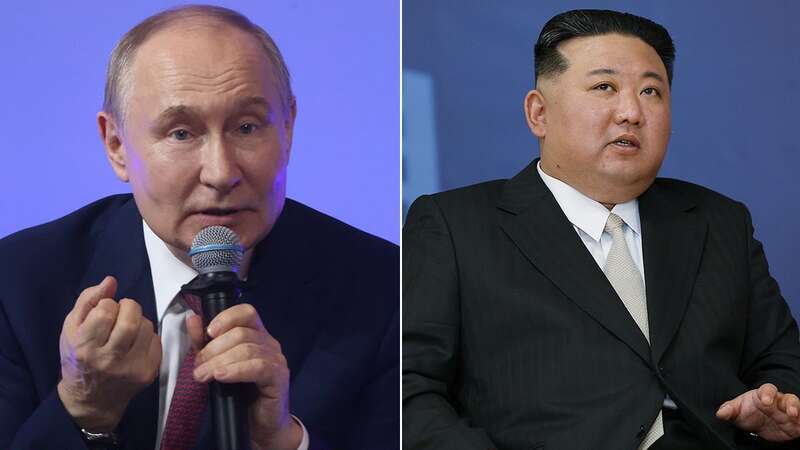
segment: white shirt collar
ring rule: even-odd
[[[167,246],[151,229],[143,219],[143,225],[145,244],[150,266],[154,290],[157,316],[160,323],[175,297],[180,291],[180,287],[190,281],[196,276],[197,272],[174,256]]]
[[[636,234],[640,236],[640,222],[638,208],[638,200],[634,199],[624,203],[615,205],[611,212],[600,203],[588,197],[571,186],[545,173],[541,168],[541,161],[537,165],[537,170],[544,183],[552,193],[564,213],[573,225],[581,230],[593,239],[599,242],[605,227],[610,212],[620,216],[623,220]]]

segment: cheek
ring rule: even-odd
[[[285,175],[288,162],[288,148],[275,135],[273,138],[264,143],[261,147],[260,151],[252,151],[252,149],[246,149],[241,152],[242,158],[241,167],[245,171],[246,177],[254,188],[261,191],[270,191],[272,186],[276,186],[285,182]]]
[[[583,141],[604,133],[610,120],[608,108],[585,101],[578,104],[566,105],[561,110],[557,119],[561,129],[560,134],[566,139],[574,141]]]
[[[150,183],[152,170],[147,163],[147,161],[141,158],[139,154],[135,152],[128,152],[129,157],[126,162],[127,173],[133,190],[136,192],[146,191],[150,190],[151,181]]]
[[[129,173],[131,185],[135,193],[146,195],[153,203],[164,204],[181,203],[195,176],[194,163],[186,158],[180,159],[160,158],[152,154],[142,157],[135,153],[135,157],[130,160],[132,164]]]
[[[669,110],[659,109],[651,114],[652,119],[649,128],[654,141],[665,146],[669,140],[671,133],[671,115]]]

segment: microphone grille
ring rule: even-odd
[[[240,244],[238,236],[230,229],[224,226],[214,225],[202,229],[194,238],[189,253],[195,270],[200,273],[221,272],[237,272],[242,261],[244,250]]]

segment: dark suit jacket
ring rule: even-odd
[[[289,199],[274,229],[256,248],[243,298],[257,309],[268,331],[280,342],[291,372],[290,410],[302,420],[310,432],[311,448],[360,449],[366,450],[399,448],[399,327],[398,322],[399,254],[396,246],[362,232]],[[64,319],[83,288],[97,283],[106,275],[115,275],[119,283],[117,298],[128,297],[140,302],[147,317],[156,324],[153,286],[144,243],[141,218],[130,194],[105,198],[59,220],[14,234],[0,242],[0,449],[84,449],[79,433],[54,390],[60,377],[59,336]],[[154,449],[158,414],[158,380],[131,401],[119,429],[127,450],[149,450]],[[211,449],[213,437],[206,412],[197,449]]]
[[[536,171],[535,162],[511,180],[494,181],[418,199],[410,208],[403,236],[403,436],[405,449],[469,450],[502,449],[635,449],[660,409],[667,392],[706,448],[732,448],[743,433],[714,417],[719,404],[751,388],[770,381],[784,391],[800,393],[800,350],[797,327],[768,269],[761,244],[753,238],[751,220],[745,206],[701,187],[676,180],[658,179],[639,199],[651,347],[648,343]]]

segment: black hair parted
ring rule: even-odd
[[[667,30],[662,26],[646,18],[627,13],[608,10],[581,9],[568,11],[554,16],[544,25],[534,48],[534,58],[535,78],[557,76],[568,69],[568,62],[558,50],[559,44],[572,38],[596,36],[611,34],[620,34],[639,38],[653,48],[661,59],[666,69],[670,86],[672,81],[675,50],[674,44]]]

